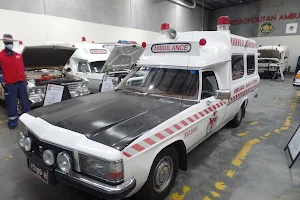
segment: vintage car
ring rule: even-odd
[[[271,46],[263,46],[258,48],[259,55],[258,64],[259,74],[261,75],[265,75],[273,77],[274,75],[275,74],[274,78],[278,78],[280,73],[278,73],[274,74],[280,69],[284,72],[289,71],[290,67],[288,62],[289,56],[289,49],[287,46],[283,46],[279,45],[277,46],[273,45]]]
[[[125,77],[130,71],[132,65],[136,63],[138,59],[142,54],[144,50],[140,45],[134,44],[122,44],[118,43],[113,46],[114,48],[109,49],[103,47],[105,46],[101,44],[85,43],[80,43],[74,45],[77,49],[70,59],[70,61],[64,66],[64,71],[68,74],[79,76],[88,79],[88,87],[92,94],[93,93],[101,92],[102,87],[103,75],[110,74],[111,76],[118,77],[121,79]]]
[[[23,57],[26,73],[27,79],[28,95],[33,107],[38,107],[43,105],[47,84],[51,83],[63,85],[66,85],[68,88],[72,98],[86,95],[90,93],[87,87],[88,80],[83,77],[81,77],[74,75],[63,73],[63,68],[73,54],[76,50],[76,48],[56,46],[54,45],[42,45],[40,46],[27,46],[23,48],[21,52]],[[0,89],[0,99],[4,101],[4,90],[1,84]],[[18,100],[18,112],[21,113],[21,106]]]
[[[106,199],[120,199],[136,194],[140,200],[162,200],[167,197],[174,183],[179,169],[187,171],[188,165],[187,154],[207,138],[227,124],[237,128],[241,123],[247,106],[251,99],[257,97],[260,79],[258,73],[258,54],[256,44],[254,40],[230,34],[228,17],[219,17],[218,31],[185,32],[178,33],[167,24],[162,25],[162,34],[151,44],[141,43],[145,50],[137,64],[114,90],[86,96],[81,98],[68,100],[52,105],[40,108],[24,114],[20,117],[21,129],[19,133],[19,144],[27,158],[27,168],[47,184],[65,183]]]

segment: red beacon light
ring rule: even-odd
[[[94,41],[91,42],[94,44]]]
[[[168,23],[165,23],[161,24],[161,31],[168,30],[170,27]]]
[[[23,42],[21,41],[19,41],[19,45],[23,45]]]
[[[82,37],[82,42],[86,42],[86,37]]]
[[[72,47],[75,47],[74,43],[73,45],[72,43]]]
[[[277,46],[282,46],[280,44]]]
[[[202,38],[201,40],[200,38],[199,45],[201,46],[205,46],[207,42],[206,39]]]
[[[227,16],[220,16],[218,20],[218,24],[217,27],[218,31],[227,30],[229,30],[230,22],[230,18]]]
[[[147,45],[146,42],[142,42],[142,47],[145,48],[146,48]]]

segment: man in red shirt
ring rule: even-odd
[[[0,78],[3,78],[2,85],[4,86],[4,90],[5,100],[7,105],[8,115],[8,126],[11,130],[17,127],[18,119],[17,104],[18,98],[21,102],[23,112],[27,112],[30,111],[30,107],[31,103],[28,98],[27,89],[27,81],[25,73],[25,69],[23,61],[22,55],[19,54],[13,51],[13,37],[9,34],[3,34],[3,41],[5,45],[5,49],[0,52]]]

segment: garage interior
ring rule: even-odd
[[[284,149],[298,127],[300,119],[300,91],[293,90],[293,81],[297,68],[299,53],[300,27],[293,33],[287,33],[287,25],[300,23],[300,0],[294,0],[178,0],[70,0],[53,1],[49,0],[16,0],[12,1],[0,0],[0,13],[2,17],[0,35],[10,33],[17,39],[22,41],[23,45],[41,45],[48,41],[59,41],[75,43],[81,42],[81,37],[86,37],[89,42],[94,41],[98,43],[122,40],[135,41],[139,44],[145,41],[151,43],[159,33],[161,23],[167,23],[178,32],[195,31],[216,31],[218,16],[228,16],[232,20],[238,21],[230,26],[230,33],[255,40],[258,46],[279,45],[289,47],[289,71],[284,73],[285,80],[278,79],[274,80],[262,77],[260,81],[258,97],[249,103],[245,116],[240,126],[234,129],[226,126],[211,136],[188,154],[188,171],[179,171],[175,184],[166,200],[212,200],[216,199],[225,200],[300,200],[300,161],[296,161],[292,168],[289,168],[290,160]],[[75,188],[62,184],[50,187],[42,182],[26,168],[26,159],[18,144],[18,136],[19,128],[11,130],[7,127],[7,111],[5,102],[1,100],[0,113],[0,200],[33,200],[68,199],[77,200],[86,199],[95,200],[99,198]],[[274,28],[267,34],[261,32],[261,26],[265,21],[250,21],[261,16],[276,16],[276,20],[271,21]],[[137,199],[131,196],[128,200]],[[242,24],[238,22],[241,18]],[[291,17],[291,13],[296,14]]]

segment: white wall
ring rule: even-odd
[[[157,32],[147,31],[136,29],[113,26],[81,21],[77,20],[58,17],[14,11],[0,9],[0,26],[1,24],[0,33],[0,38],[5,33],[9,33],[13,35],[14,39],[22,40],[24,45],[36,45],[43,44],[47,41],[80,42],[82,35],[86,37],[88,42],[94,41],[97,42],[115,42],[121,39],[124,40],[132,40],[142,44],[143,41],[150,42],[160,33]],[[1,41],[0,45],[3,46]]]
[[[273,45],[271,44],[277,45],[279,44],[283,46],[289,46],[290,57],[289,58],[289,64],[291,67],[290,71],[293,72],[295,71],[298,59],[298,58],[300,55],[300,35],[296,35],[292,36],[286,36],[268,37],[261,37],[251,38],[253,39],[257,42],[258,46],[261,45],[263,46],[268,45]]]

